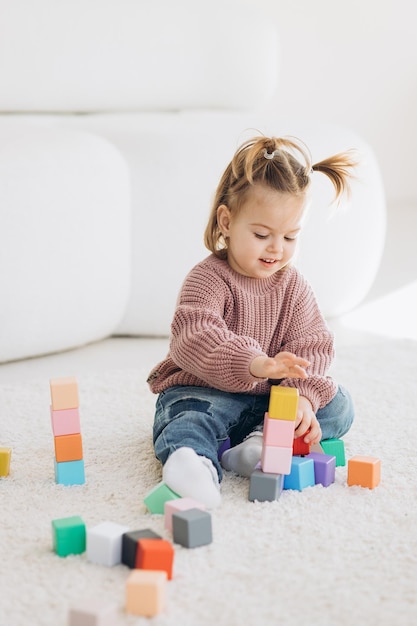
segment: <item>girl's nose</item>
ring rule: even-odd
[[[272,253],[275,257],[281,258],[283,254],[283,244],[282,239],[277,237],[272,239],[268,247],[268,251]]]

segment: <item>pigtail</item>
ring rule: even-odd
[[[317,172],[322,172],[329,178],[333,185],[335,190],[335,201],[339,201],[343,194],[350,195],[350,188],[349,181],[353,178],[352,169],[358,165],[358,159],[356,158],[354,150],[349,150],[342,153],[336,154],[312,165],[312,171]]]

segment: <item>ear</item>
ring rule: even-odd
[[[230,211],[226,205],[223,204],[218,207],[217,212],[217,222],[218,226],[224,237],[228,236],[229,232],[230,225],[231,219],[231,215]]]

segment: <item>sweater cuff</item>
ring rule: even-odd
[[[262,350],[258,350],[254,349],[254,350],[242,354],[235,358],[232,364],[232,371],[234,376],[246,384],[250,384],[253,386],[255,386],[261,382],[266,381],[268,378],[260,378],[253,376],[250,372],[250,366],[253,359],[259,356],[265,356],[265,354]]]

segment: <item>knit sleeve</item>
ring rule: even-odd
[[[307,371],[308,379],[286,379],[281,382],[284,386],[296,387],[301,395],[309,399],[315,412],[330,402],[336,394],[337,386],[331,377],[326,375],[334,357],[334,344],[333,337],[322,315],[310,286],[302,279],[299,286],[292,313],[291,321],[286,332],[281,350],[291,352],[308,360],[311,364]]]
[[[196,272],[188,276],[183,286],[171,326],[170,354],[175,362],[182,370],[195,376],[210,386],[224,391],[235,392],[250,392],[261,381],[250,374],[250,364],[253,358],[263,353],[260,344],[251,337],[238,335],[231,331],[224,319],[224,312],[228,305],[229,294],[228,289],[220,277],[204,275],[204,282],[200,273]]]

